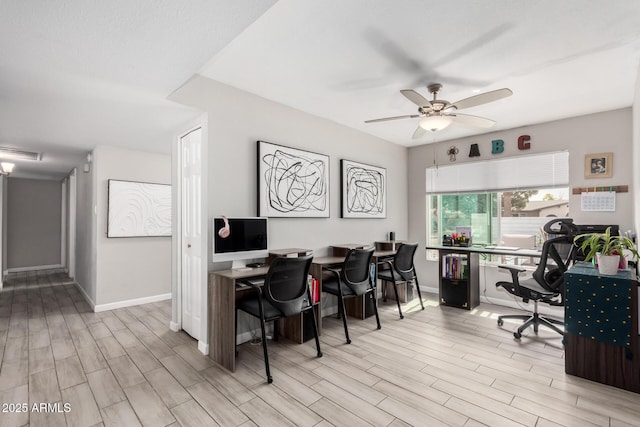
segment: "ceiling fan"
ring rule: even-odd
[[[443,129],[452,124],[476,128],[491,128],[496,122],[486,118],[470,115],[457,113],[457,110],[471,107],[495,101],[512,95],[512,90],[504,88],[472,96],[453,103],[436,98],[443,85],[438,83],[428,85],[427,89],[433,96],[432,102],[412,89],[405,89],[400,91],[405,97],[418,106],[418,114],[405,115],[368,120],[364,123],[370,123],[401,119],[423,117],[413,135],[413,139],[419,138],[429,131],[435,132]]]

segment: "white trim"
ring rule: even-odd
[[[46,265],[36,266],[24,267],[8,268],[5,273],[11,273],[29,271],[35,271],[51,269],[61,269],[65,267],[64,265],[60,264],[56,264],[52,265]]]
[[[201,340],[199,340],[198,343],[198,349],[202,354],[207,355],[209,354],[209,345]]]
[[[68,205],[68,214],[69,218],[68,227],[67,263],[68,273],[71,278],[75,278],[76,270],[76,232],[77,220],[76,216],[77,198],[77,183],[76,170],[75,168],[71,170],[68,179],[69,192]]]
[[[61,253],[60,259],[62,265],[67,266],[67,218],[68,212],[67,208],[68,190],[68,178],[65,178],[61,183],[61,245],[60,249]]]
[[[181,329],[181,324],[178,322],[170,321],[169,327],[171,331],[176,332],[180,331]]]
[[[172,293],[166,293],[168,294],[163,294],[140,298],[104,304],[96,305],[93,307],[95,312],[99,312],[128,307],[143,304],[167,300],[172,298]]]

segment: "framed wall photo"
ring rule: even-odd
[[[273,217],[329,217],[329,156],[275,144],[263,141],[258,141],[257,169],[258,181],[258,216]]]
[[[108,184],[108,208],[107,237],[154,237],[171,236],[171,185],[117,180],[109,179]]]
[[[607,153],[597,153],[585,155],[585,178],[611,178],[613,170],[613,153],[609,152]]]
[[[386,169],[353,161],[341,159],[341,217],[346,218],[386,218]]]

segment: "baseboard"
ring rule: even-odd
[[[176,322],[170,321],[170,325],[169,326],[171,331],[176,332],[180,331],[181,329],[181,324],[178,322]]]
[[[172,298],[172,293],[166,293],[168,294],[163,294],[140,298],[122,301],[111,303],[95,305],[94,310],[95,312],[99,312],[128,307],[143,304],[167,300]]]
[[[209,345],[199,340],[198,343],[198,349],[202,354],[207,355],[209,354]]]
[[[57,264],[53,265],[48,265],[34,266],[26,267],[8,268],[5,273],[12,273],[28,271],[35,271],[44,270],[55,269],[64,268],[65,266],[61,264]]]
[[[91,298],[88,295],[82,286],[76,281],[74,281],[74,283],[76,287],[82,295],[86,301],[91,307],[94,311],[95,313],[95,304]]]

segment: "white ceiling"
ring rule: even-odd
[[[365,125],[363,120],[415,113],[417,108],[398,92],[411,87],[427,97],[426,84],[436,82],[444,85],[439,97],[453,102],[481,92],[509,86],[515,94],[509,98],[462,111],[498,121],[491,131],[631,106],[640,60],[640,2],[634,0],[601,1],[597,0],[541,0],[522,2],[495,0],[460,0],[453,2],[426,0],[280,0],[258,1],[244,0],[111,0],[105,3],[82,0],[57,0],[51,3],[5,0],[0,3],[0,145],[45,151],[44,160],[37,168],[17,163],[15,176],[25,172],[62,176],[96,145],[105,144],[169,153],[171,134],[199,112],[166,100],[168,95],[196,73],[399,144],[410,146],[480,133],[466,128],[449,128],[416,141],[411,139],[419,118]]]

